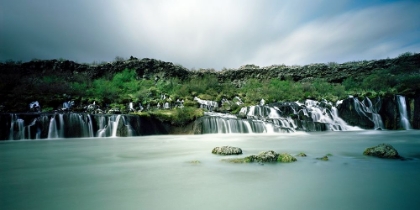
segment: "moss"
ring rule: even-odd
[[[324,157],[316,158],[317,160],[328,161],[329,160],[328,156],[322,156]]]
[[[222,161],[232,163],[250,163],[254,162],[254,159],[252,155],[250,156],[249,156],[242,158],[236,158],[222,159]]]
[[[198,160],[193,160],[191,161],[187,161],[187,163],[189,163],[193,165],[197,165],[202,163]]]
[[[306,157],[307,155],[305,153],[301,152],[300,153],[296,155],[299,157]]]
[[[201,109],[194,108],[190,107],[185,107],[183,108],[177,109],[161,110],[157,110],[150,112],[150,116],[151,115],[162,121],[170,122],[171,124],[179,126],[185,125],[204,115],[204,111]]]
[[[280,153],[277,159],[277,162],[288,163],[297,161],[297,159],[291,155],[287,153],[282,153],[281,155]]]

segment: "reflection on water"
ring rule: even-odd
[[[420,189],[420,131],[371,131],[349,132],[305,133],[273,135],[206,135],[184,136],[155,136],[124,138],[80,139],[0,142],[0,209],[416,209],[419,203],[417,196]],[[264,150],[297,154],[304,151],[309,157],[298,157],[298,162],[287,164],[231,164],[219,161],[224,157],[212,155],[211,150],[215,147],[225,145],[241,147],[245,155],[255,154]],[[363,156],[362,153],[365,148],[385,142],[392,144],[403,156],[412,159],[406,161],[381,159]],[[325,162],[314,159],[331,152],[330,161]]]

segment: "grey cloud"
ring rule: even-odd
[[[420,8],[418,4],[395,4],[348,12],[328,19],[324,18],[318,19],[311,22],[294,31],[286,37],[267,44],[259,51],[251,62],[258,63],[264,65],[284,63],[289,64],[305,64],[317,62],[327,62],[331,61],[342,62],[354,60],[374,59],[383,58],[389,56],[396,56],[395,52],[404,53],[400,49],[405,49],[402,44],[413,42],[418,44],[420,23],[415,20],[420,18],[418,12]],[[419,51],[420,49],[416,47],[410,49]]]
[[[269,0],[261,1],[245,0],[221,1],[167,1],[163,0],[147,1],[126,0],[122,1],[84,1],[80,0],[68,1],[57,0],[53,1],[5,0],[0,3],[1,12],[0,21],[0,60],[11,59],[19,60],[63,58],[84,62],[101,61],[111,61],[117,56],[128,57],[132,55],[140,58],[149,57],[181,64],[189,68],[207,68],[238,67],[247,63],[266,65],[283,63],[290,64],[305,64],[313,62],[344,61],[351,59],[367,59],[398,55],[406,50],[419,52],[419,26],[418,19],[419,3],[411,2],[393,3],[383,6],[374,4],[367,7],[363,5],[357,8],[351,7],[354,1],[279,1]]]

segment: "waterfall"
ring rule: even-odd
[[[106,137],[107,135],[106,136],[107,127],[108,127],[106,123],[106,120],[104,116],[100,116],[99,119],[99,128],[97,132],[97,137]]]
[[[118,124],[120,119],[121,115],[117,115],[114,120],[114,121],[111,122],[111,119],[110,119],[112,129],[111,137],[117,137]]]
[[[94,137],[94,135],[92,121],[90,114],[87,114],[88,124],[88,136],[90,137]]]
[[[196,101],[200,104],[200,108],[205,109],[209,111],[212,111],[216,108],[218,108],[218,103],[216,101],[204,100],[201,99],[197,97],[194,97],[194,101]]]
[[[381,117],[378,113],[379,109],[374,106],[370,99],[367,96],[362,102],[365,106],[364,108],[365,112],[370,113],[371,113],[372,117],[370,118],[374,124],[374,129],[384,129],[384,127],[383,122]],[[380,103],[380,98],[379,101]]]
[[[9,140],[14,140],[25,139],[25,135],[24,120],[19,118],[18,118],[16,114],[11,114],[11,120],[9,134]]]
[[[304,110],[303,112],[305,116],[310,116],[313,122],[324,123],[328,131],[329,130],[334,131],[347,130],[360,130],[359,128],[350,126],[342,119],[338,116],[338,113],[336,107],[332,106],[332,104],[328,102],[324,101],[320,102],[309,99],[305,101],[305,105],[306,109],[302,109]]]
[[[238,119],[230,117],[212,116],[206,116],[201,118],[202,126],[201,133],[204,134],[222,134],[241,133],[245,133],[249,134],[254,133],[279,133],[292,132],[295,130],[286,126],[285,127],[268,122],[264,122],[260,120],[242,119]]]
[[[1,118],[0,119],[6,119],[9,121],[3,123],[3,127],[0,127],[1,131],[6,131],[1,140],[39,139],[73,138],[102,137],[120,137],[140,135],[144,132],[147,136],[150,133],[158,134],[165,131],[158,126],[148,125],[146,127],[150,126],[147,130],[143,130],[138,127],[142,124],[142,117],[137,116],[111,115],[92,115],[85,113],[43,113],[39,114],[10,114],[9,116]],[[133,125],[130,124],[132,117],[139,119],[132,119]],[[144,119],[148,124],[151,121]]]
[[[396,95],[398,106],[400,117],[400,123],[402,128],[406,130],[411,129],[411,127],[408,116],[407,111],[407,107],[405,97],[400,95]]]
[[[359,98],[354,98],[352,97],[355,110],[359,116],[363,116],[367,118],[371,121],[372,121],[374,125],[374,129],[380,129],[380,130],[384,129],[384,127],[383,122],[381,116],[378,114],[379,108],[375,107],[369,98],[367,97],[361,102],[357,99]],[[377,100],[380,102],[380,99]]]
[[[64,123],[63,114],[59,114],[59,138],[64,138]]]
[[[57,131],[57,126],[55,118],[55,116],[52,116],[50,120],[48,133],[48,137],[46,138],[50,139],[55,138],[59,138],[58,129]]]
[[[34,119],[31,124],[29,124],[27,128],[28,132],[28,138],[29,140],[32,136],[31,131],[31,127],[35,125],[36,123],[36,119]],[[38,135],[39,132],[37,131],[36,135]]]

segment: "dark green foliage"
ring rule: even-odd
[[[393,94],[411,91],[420,90],[420,69],[413,64],[404,64],[397,66],[391,66],[385,69],[377,69],[370,74],[362,78],[348,78],[344,80],[342,84],[345,88],[346,92],[353,95],[360,94],[372,94],[373,97],[383,94]],[[400,56],[400,58],[404,58],[412,54],[405,54]]]
[[[268,103],[280,101],[294,101],[308,99],[320,100],[325,99],[333,102],[351,95],[368,96],[373,97],[399,93],[405,93],[410,94],[420,90],[420,72],[418,54],[405,53],[394,59],[386,59],[376,62],[360,61],[341,64],[334,63],[310,65],[302,67],[273,66],[273,69],[290,69],[300,71],[297,75],[305,75],[304,72],[322,72],[333,69],[339,79],[327,79],[319,75],[313,77],[297,79],[293,76],[277,76],[277,73],[266,77],[255,76],[275,70],[263,69],[253,65],[247,65],[243,72],[233,72],[243,70],[228,70],[232,72],[216,72],[212,70],[200,70],[188,73],[182,66],[148,59],[138,63],[134,63],[121,57],[116,58],[114,64],[105,63],[95,64],[97,68],[91,68],[92,71],[83,70],[88,64],[78,66],[72,62],[61,59],[55,62],[49,62],[35,61],[27,63],[18,63],[10,61],[0,65],[2,71],[0,75],[0,96],[9,111],[27,111],[17,107],[25,107],[33,100],[37,100],[46,107],[57,109],[64,101],[73,100],[82,107],[89,103],[96,101],[102,108],[106,105],[113,104],[123,107],[129,102],[141,103],[144,107],[148,104],[154,106],[168,102],[173,105],[177,99],[184,100],[184,106],[194,109],[198,108],[198,104],[193,100],[195,96],[205,100],[214,100],[220,103],[221,99],[233,100],[235,96],[239,96],[244,103],[240,105],[233,103],[220,107],[218,111],[237,113],[244,106],[257,104],[262,98]],[[352,70],[363,73],[359,74],[349,74]],[[235,76],[230,78],[224,77],[225,73]],[[354,75],[343,80],[343,75]],[[131,67],[118,68],[132,63]],[[343,73],[339,71],[348,71]]]
[[[178,108],[170,110],[156,110],[151,112],[150,114],[154,116],[163,121],[167,121],[174,125],[181,126],[185,125],[191,122],[199,117],[201,117],[204,115],[204,111],[200,109],[198,109],[191,107],[185,107],[181,109]]]

